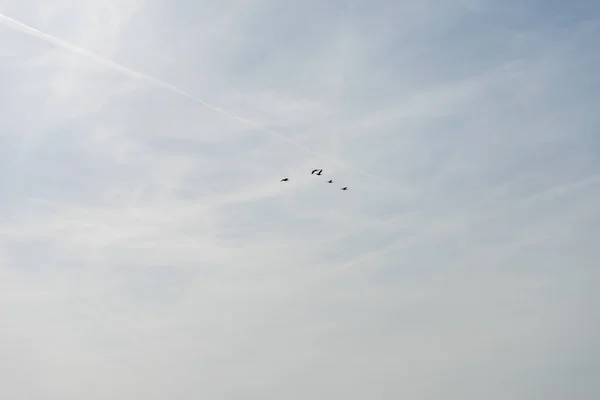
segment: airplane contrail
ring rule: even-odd
[[[139,79],[179,94],[184,97],[211,110],[251,126],[263,132],[271,135],[284,141],[302,151],[334,162],[339,164],[344,165],[348,168],[392,186],[396,185],[386,179],[369,172],[359,167],[314,151],[300,144],[277,132],[262,126],[251,120],[239,116],[205,101],[173,85],[119,64],[85,49],[48,34],[10,17],[0,12],[0,22],[12,29],[20,31],[87,58],[91,59],[136,79]]]

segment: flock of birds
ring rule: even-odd
[[[323,169],[316,169],[312,170],[311,174],[315,175],[322,175]],[[285,177],[286,178],[281,179],[281,182],[285,182],[289,181],[289,178]],[[348,190],[348,188],[347,187],[343,187],[339,190]],[[327,183],[333,183],[333,180],[330,179]]]

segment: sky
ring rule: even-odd
[[[286,399],[551,400],[600,398],[600,297],[596,289],[600,276],[600,52],[600,4],[592,0],[431,0],[427,1],[153,0],[2,0],[0,12],[0,397],[15,400],[128,399]],[[324,168],[322,177],[309,174],[313,168]]]

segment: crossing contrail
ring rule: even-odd
[[[174,92],[186,98],[215,112],[239,121],[254,128],[286,142],[299,150],[312,155],[323,158],[341,165],[386,184],[391,188],[395,186],[393,182],[369,172],[359,167],[314,151],[277,132],[260,125],[253,121],[239,116],[205,101],[171,84],[119,64],[111,60],[39,30],[19,21],[0,13],[0,22],[12,29],[17,30],[53,44],[64,49],[95,61],[131,77],[137,79],[142,80],[154,85]]]

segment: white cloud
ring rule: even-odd
[[[536,5],[526,2],[498,5],[488,1],[343,3],[252,1],[91,2],[26,0],[2,2],[0,22],[0,130],[0,321],[0,396],[13,399],[126,398],[309,398],[532,399],[597,398],[599,298],[596,293],[599,229],[597,71],[598,8],[590,2]],[[325,177],[310,176],[313,167],[324,167]]]

